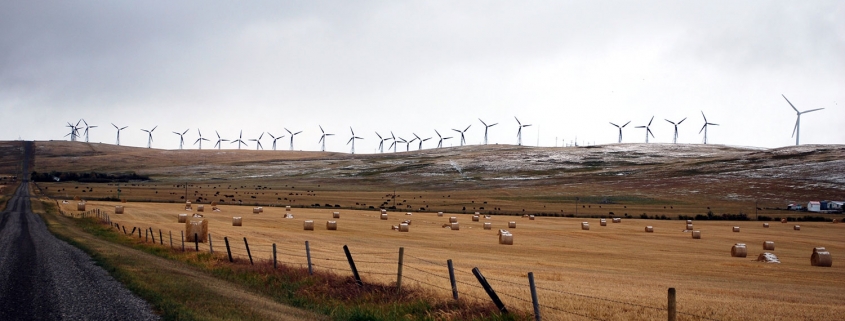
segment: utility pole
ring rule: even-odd
[[[188,195],[187,186],[187,182],[185,182],[185,198],[184,196],[186,203],[188,200]]]
[[[580,198],[578,197],[576,197],[575,200],[576,200],[575,205],[575,214],[577,217],[578,212],[577,214],[577,210],[578,202]]]

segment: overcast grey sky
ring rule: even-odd
[[[607,122],[626,123],[624,142],[644,142],[644,130],[633,128],[654,118],[652,142],[672,142],[673,127],[664,118],[675,121],[689,117],[679,128],[679,143],[701,143],[702,110],[715,125],[709,130],[708,143],[766,147],[789,146],[796,115],[780,94],[784,94],[801,110],[825,108],[802,116],[801,143],[844,144],[845,134],[845,1],[372,1],[250,1],[9,1],[0,2],[0,110],[3,116],[0,140],[59,140],[70,131],[64,126],[81,118],[96,126],[89,135],[92,142],[114,143],[116,131],[110,123],[129,127],[121,133],[122,145],[147,146],[144,130],[155,127],[153,148],[178,148],[178,132],[190,129],[185,141],[195,142],[198,127],[213,145],[214,131],[231,140],[243,129],[244,141],[265,132],[288,135],[283,128],[304,132],[294,139],[297,150],[319,150],[319,124],[332,133],[326,149],[348,153],[349,125],[365,140],[356,142],[357,153],[373,152],[379,142],[374,132],[412,138],[412,133],[435,139],[425,142],[424,148],[436,146],[435,128],[447,137],[446,146],[459,144],[454,128],[472,126],[466,134],[469,145],[483,142],[483,127],[477,118],[499,125],[490,128],[489,143],[515,144],[518,118],[534,126],[525,128],[523,141],[531,145],[554,146],[574,140],[599,144],[615,143],[618,131]],[[273,142],[265,134],[263,145],[269,150]],[[279,149],[288,149],[287,137],[279,141]]]

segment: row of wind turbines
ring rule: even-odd
[[[418,150],[423,149],[423,143],[434,137],[423,138],[412,132],[414,138],[409,140],[397,136],[391,131],[389,137],[375,132],[379,142],[377,150],[383,154],[386,141],[392,143],[387,147],[396,153],[400,144],[406,144],[406,151],[409,151],[411,143],[418,142]],[[75,124],[68,122],[66,127],[70,127],[70,133],[64,136],[70,136],[70,141],[76,141],[84,135],[85,142],[89,142],[89,130],[99,126],[89,124],[83,118]],[[782,95],[789,105],[796,111],[797,117],[792,136],[796,138],[796,145],[800,144],[800,115],[824,109],[820,108],[800,111],[783,95]],[[276,136],[268,132],[262,132],[257,138],[247,140],[255,143],[256,150],[264,149],[262,142],[265,133],[272,139],[272,149],[277,151],[277,141],[287,136],[284,135]],[[243,131],[241,130],[237,139],[231,140],[222,138],[216,130],[217,139],[213,148],[221,149],[224,142],[237,143],[240,150],[242,146],[250,147],[243,139]],[[698,134],[704,133],[704,144],[708,143],[707,134],[708,126],[718,126],[718,124],[709,122],[702,111],[704,123]],[[329,136],[333,136],[336,134],[326,132],[321,125],[318,125],[322,134],[318,142],[321,146],[321,151],[325,151],[326,142]],[[634,127],[645,129],[645,142],[649,143],[649,136],[655,138],[650,128],[655,117],[652,116],[648,124]],[[350,126],[351,136],[345,145],[351,145],[351,153],[355,154],[355,141],[365,139],[356,135],[354,131]],[[518,127],[516,136],[518,145],[522,145],[522,129],[532,124],[524,124],[515,116]],[[674,129],[673,143],[677,143],[678,135],[678,126],[688,118],[684,118],[676,122],[666,119],[664,120],[673,125]],[[483,145],[488,144],[488,130],[499,123],[488,124],[479,118],[479,120],[484,127],[484,134]],[[294,150],[294,137],[304,131],[294,131],[284,128],[288,133],[290,150]],[[470,129],[471,124],[462,130],[456,129],[451,129],[460,134],[460,147],[466,144],[465,134]],[[153,141],[153,132],[158,128],[156,126],[151,129],[140,129],[148,135],[147,147],[151,149]],[[184,132],[172,132],[179,136],[179,148],[183,150],[185,142],[185,135],[191,130],[187,128]],[[618,129],[618,142],[621,143],[623,138],[622,131],[630,122],[630,120],[621,126],[615,123],[609,122]],[[197,128],[198,138],[192,143],[202,149],[203,141],[211,142],[203,137],[201,131]],[[444,141],[455,137],[445,137],[436,130],[434,130],[439,140],[436,148],[442,148]],[[116,144],[120,146],[120,133],[129,126],[120,127],[112,123],[113,128],[117,129]]]

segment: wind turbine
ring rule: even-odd
[[[618,128],[619,132],[618,137],[618,142],[621,143],[622,143],[622,137],[623,137],[622,133],[622,129],[630,123],[630,121],[628,121],[628,122],[621,126],[618,125],[614,123],[610,122],[610,124]]]
[[[380,139],[379,147],[378,148],[381,153],[383,153],[383,146],[385,141],[393,139],[391,138],[383,138],[380,134],[376,132],[376,134]]]
[[[199,148],[201,151],[202,147],[202,141],[208,141],[210,140],[202,137],[200,129],[198,129],[198,133],[199,137],[195,142],[194,144],[195,146],[198,142],[199,144]]]
[[[301,133],[303,131],[295,132],[297,133],[292,133],[291,131],[286,128],[284,128],[290,135],[290,150],[293,151],[293,144],[294,136]]]
[[[274,136],[270,133],[267,134],[270,135],[273,140],[273,144],[272,147],[274,151],[276,150],[277,140],[278,140],[285,137],[285,135],[284,135],[277,137]]]
[[[517,136],[518,140],[518,145],[522,146],[522,137],[521,132],[522,134],[522,128],[532,126],[531,124],[524,125],[519,121],[517,117],[515,117],[515,118],[518,123],[518,125],[519,127]]]
[[[431,137],[423,139],[418,136],[414,133],[412,134],[416,137],[415,140],[417,140],[419,142],[418,145],[418,150],[421,150],[423,142],[431,139]]]
[[[240,137],[236,140],[232,140],[231,143],[238,143],[238,148],[240,151],[242,145],[249,147],[248,146],[242,139],[242,131],[241,129],[239,136]]]
[[[353,155],[355,152],[355,140],[358,139],[363,139],[363,138],[355,136],[354,131],[350,125],[350,129],[352,136],[350,139],[347,143],[348,146],[350,142],[352,143],[352,147],[351,152]]]
[[[650,134],[654,139],[654,136],[652,132],[650,130],[650,126],[652,123],[654,117],[653,115],[651,119],[648,124],[649,125],[641,126],[636,126],[636,128],[645,128],[646,130],[646,143],[650,142],[649,141],[648,138]]]
[[[322,133],[320,140],[319,139],[318,143],[322,143],[321,150],[321,151],[325,151],[325,145],[327,136],[331,136],[335,134],[327,133],[329,134],[325,133],[325,132],[320,125],[317,126],[319,126]],[[353,150],[354,150],[354,146],[353,145]],[[353,135],[354,137],[354,132]],[[353,152],[354,155],[354,151]]]
[[[78,136],[79,122],[75,125],[71,124],[73,123],[68,122],[66,127],[67,127],[71,128],[71,132],[69,134],[65,135],[65,137],[69,136],[71,137],[71,141],[76,141]]]
[[[249,141],[254,141],[257,143],[256,146],[256,150],[259,150],[259,148],[263,150],[263,147],[261,143],[261,139],[263,138],[264,133],[263,131],[259,137],[260,138],[254,139],[249,139]]]
[[[709,123],[703,113],[703,111],[701,112],[705,122],[702,128],[699,133],[702,133],[700,132],[704,131],[704,144],[707,144],[707,127],[710,125],[714,125],[718,126],[718,124],[713,123]]]
[[[157,124],[153,129],[150,130],[142,129],[141,130],[148,133],[148,148],[151,148],[151,144],[153,140],[152,132],[157,128]]]
[[[120,128],[112,123],[111,123],[117,130],[117,136],[116,143],[119,147],[120,143],[120,131],[127,128],[129,126],[120,127]]]
[[[173,133],[180,136],[180,150],[183,149],[184,137],[184,136],[189,130],[190,129],[186,129],[183,133],[176,132],[174,131]]]
[[[451,129],[461,134],[460,142],[460,146],[463,146],[465,143],[465,133],[471,126],[470,124],[467,128],[462,131],[457,129]]]
[[[396,151],[396,146],[398,143],[397,139],[396,138],[392,132],[391,130],[391,137],[390,139],[394,142],[387,148],[390,149],[392,147],[394,150],[394,154]]]
[[[441,148],[444,140],[450,139],[453,137],[445,137],[445,138],[441,136],[437,130],[435,130],[439,138],[439,139],[438,143],[437,148]]]
[[[487,125],[484,121],[479,118],[478,118],[481,123],[485,126],[484,139],[484,145],[486,145],[488,141],[488,129],[498,124],[499,123],[490,124],[492,125]]]
[[[214,147],[218,147],[218,150],[220,150],[222,146],[221,142],[230,141],[226,139],[222,139],[218,132],[216,130],[215,132],[218,138]]]
[[[95,125],[92,126],[88,124],[87,123],[84,119],[81,119],[82,121],[85,125],[85,129],[84,133],[85,137],[85,141],[86,143],[89,142],[89,129],[99,127]]]
[[[796,107],[782,94],[784,98],[796,112],[797,116],[797,118],[795,126],[793,131],[793,135],[796,139],[796,146],[799,145],[800,129],[800,118],[802,114],[820,110],[824,109],[825,108],[820,108],[808,110],[802,112],[798,111]]]
[[[673,143],[677,143],[678,133],[678,125],[680,125],[686,118],[686,117],[680,121],[677,122],[677,123],[667,120],[669,119],[664,119],[668,122],[674,125],[674,132]]]

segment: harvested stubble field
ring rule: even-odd
[[[446,260],[454,261],[461,298],[488,300],[471,273],[472,267],[479,267],[508,307],[531,311],[527,274],[534,271],[544,318],[551,320],[579,320],[589,318],[608,320],[665,320],[667,287],[677,288],[679,320],[700,320],[699,316],[721,320],[793,319],[816,320],[833,320],[845,315],[845,268],[835,260],[845,249],[841,238],[845,224],[801,222],[801,231],[792,230],[795,223],[769,223],[771,228],[763,228],[763,222],[730,222],[694,221],[694,229],[702,231],[702,239],[695,240],[684,230],[686,222],[627,219],[600,227],[598,219],[538,217],[534,220],[512,216],[495,216],[472,223],[471,215],[447,213],[440,217],[433,213],[389,212],[389,220],[379,220],[379,211],[341,210],[339,219],[332,219],[333,209],[293,209],[288,212],[282,207],[265,207],[262,214],[252,214],[252,207],[223,205],[220,212],[212,212],[207,204],[204,218],[208,220],[215,251],[222,261],[225,255],[224,236],[228,237],[234,255],[247,263],[243,237],[247,238],[255,260],[270,260],[272,242],[277,244],[279,262],[306,267],[304,242],[309,241],[315,269],[329,269],[341,276],[352,275],[341,246],[348,245],[365,282],[394,283],[399,246],[405,248],[404,284],[415,284],[434,290],[445,300],[451,297]],[[88,202],[88,208],[113,212],[115,205],[125,205],[125,215],[111,215],[112,221],[128,228],[137,227],[163,231],[165,246],[169,246],[168,232],[174,232],[174,246],[180,247],[179,231],[184,230],[184,224],[177,223],[177,214],[196,212],[185,211],[183,204]],[[824,246],[835,256],[832,268],[811,267],[809,258],[813,247]],[[781,264],[755,262],[764,241],[774,241]],[[514,246],[498,245],[496,233],[501,227],[514,233]],[[734,242],[748,244],[748,258],[732,258],[729,253]],[[412,220],[409,233],[401,233],[390,229],[406,219]],[[443,227],[455,215],[462,226],[458,232]],[[315,231],[303,231],[303,220],[315,220]],[[324,226],[327,220],[338,221],[338,231],[327,231]],[[232,216],[243,216],[243,227],[232,227]],[[65,211],[76,212],[75,203],[62,204]],[[590,230],[581,230],[581,221],[590,221]],[[482,230],[483,222],[492,222],[493,230]],[[654,233],[644,233],[645,225],[654,225]],[[517,228],[507,229],[508,221],[517,221]],[[741,233],[732,232],[732,226],[741,226]],[[286,212],[294,214],[294,219],[282,218]],[[200,245],[200,251],[208,251],[208,243]],[[193,250],[193,244],[186,244],[186,250]]]

